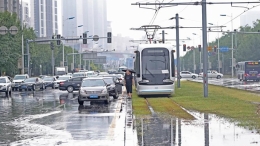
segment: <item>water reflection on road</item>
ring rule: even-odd
[[[142,133],[142,126],[143,128],[143,135],[139,134],[139,143],[141,146],[143,141],[144,145],[155,146],[161,145],[170,146],[172,142],[172,144],[178,146],[190,146],[194,145],[199,146],[244,146],[255,145],[260,143],[260,135],[255,131],[248,130],[238,126],[236,123],[231,123],[226,119],[220,118],[216,115],[199,113],[194,112],[191,114],[196,115],[197,120],[192,121],[188,121],[174,118],[171,119],[167,118],[160,119],[156,118],[147,119],[143,119],[143,127],[142,124],[141,119],[137,119],[137,125],[139,128],[139,132]],[[142,136],[144,137],[142,141]]]

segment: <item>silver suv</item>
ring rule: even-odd
[[[106,84],[106,82],[101,78],[94,77],[92,78],[86,78],[82,80],[81,86],[79,90],[78,102],[80,106],[84,104],[84,101],[103,101],[107,104],[110,102],[109,95],[107,88],[110,84]]]
[[[11,82],[12,84],[11,80],[12,80],[10,77],[6,76],[1,76],[0,79],[0,92],[5,92],[6,96],[9,97],[7,96],[11,95]]]
[[[15,75],[14,79],[13,77],[12,86],[12,90],[15,91],[13,90],[18,90],[20,86],[20,85],[24,80],[29,78],[28,74],[22,74],[18,75]]]

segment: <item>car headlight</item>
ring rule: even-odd
[[[107,90],[105,89],[101,91],[103,92],[101,93],[106,94],[107,92]]]
[[[84,91],[81,87],[79,91],[82,93],[86,92]]]

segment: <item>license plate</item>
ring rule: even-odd
[[[255,74],[252,74],[252,76],[255,76]]]
[[[98,95],[90,95],[90,98],[98,98]]]

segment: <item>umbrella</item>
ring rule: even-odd
[[[128,70],[132,73],[134,73],[136,72],[132,69],[122,69],[122,71],[126,72],[126,70]]]

